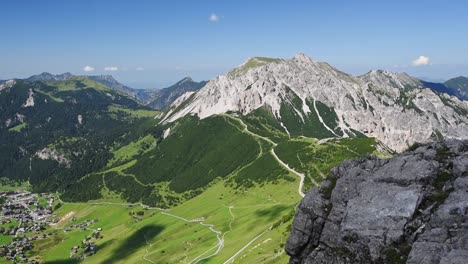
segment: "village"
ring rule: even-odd
[[[87,219],[79,223],[75,217],[66,220],[68,224],[65,228],[58,228],[57,225],[64,221],[64,218],[58,218],[54,212],[61,204],[57,199],[55,195],[49,194],[38,194],[25,191],[5,191],[0,193],[0,203],[1,207],[0,218],[0,257],[13,263],[39,263],[39,260],[35,259],[28,252],[32,251],[35,243],[41,240],[50,239],[57,232],[70,232],[73,230],[88,231],[81,242],[70,249],[70,258],[82,259],[95,254],[97,250],[95,241],[102,238],[101,232],[101,228],[93,229],[89,227],[100,220],[96,219]]]

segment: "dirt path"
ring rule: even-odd
[[[265,234],[269,231],[270,231],[272,227],[269,227],[269,228],[254,238],[250,241],[243,247],[227,260],[223,263],[226,264],[233,262],[237,256],[247,248],[254,242],[259,238]]]
[[[55,226],[63,222],[75,214],[75,212],[73,211],[71,211],[69,212],[62,217],[60,219],[57,223],[53,223],[49,225],[51,226]]]
[[[305,195],[303,191],[302,192],[305,176],[304,174],[300,173],[289,167],[289,165],[285,163],[280,159],[279,158],[274,151],[272,148],[271,153],[278,162],[279,163],[284,167],[291,172],[295,174],[300,178],[300,182],[298,188],[298,192],[301,197],[305,197]],[[317,185],[318,187],[318,183],[314,181],[312,181],[314,185]]]
[[[224,116],[238,121],[244,128],[242,132],[246,133],[254,137],[259,138],[268,142],[273,145],[273,147],[270,152],[280,165],[281,165],[289,171],[291,172],[300,178],[300,182],[298,188],[298,194],[302,197],[306,196],[305,195],[303,191],[302,191],[304,183],[305,175],[302,173],[300,173],[290,167],[278,157],[274,150],[277,145],[277,143],[266,137],[257,134],[250,131],[245,123],[241,119],[228,115],[222,115]],[[312,181],[314,185],[318,186],[318,182]]]
[[[161,214],[173,217],[186,222],[191,223],[199,223],[204,226],[209,228],[211,232],[215,233],[217,237],[218,241],[218,243],[214,246],[192,260],[193,261],[187,262],[190,264],[194,264],[199,262],[202,260],[209,258],[218,254],[224,246],[224,239],[222,235],[222,232],[214,229],[214,225],[212,224],[208,224],[204,223],[205,219],[204,218],[188,219],[178,216],[166,212],[162,212]],[[204,256],[213,250],[214,250],[215,248],[216,250],[213,254],[206,256]]]

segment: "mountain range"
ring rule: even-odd
[[[315,61],[301,53],[291,59],[252,58],[233,70],[208,82],[195,82],[188,77],[167,88],[153,91],[151,100],[144,101],[139,91],[121,84],[111,76],[74,76],[68,73],[57,75],[44,73],[22,80],[10,80],[1,84],[1,140],[10,151],[3,152],[0,173],[39,184],[38,190],[48,191],[60,189],[73,200],[78,193],[82,200],[90,199],[72,188],[86,188],[85,184],[68,185],[84,175],[130,162],[119,174],[136,176],[137,183],[150,184],[168,182],[167,197],[153,200],[152,204],[169,205],[168,199],[183,201],[178,194],[205,187],[218,176],[227,175],[253,158],[247,143],[236,153],[233,141],[246,137],[232,129],[232,122],[241,122],[234,127],[244,126],[257,135],[271,140],[275,144],[303,137],[320,140],[373,138],[377,141],[373,146],[379,151],[387,153],[403,151],[413,144],[448,138],[468,139],[468,102],[447,93],[447,88],[462,95],[464,78],[451,79],[445,84],[428,83],[403,73],[375,70],[360,76],[353,76],[340,71],[326,63]],[[123,153],[132,141],[139,149],[150,142],[151,148],[139,150],[134,155],[119,159],[119,147]],[[53,160],[48,166],[60,165],[52,170],[33,170],[35,162],[42,164],[42,160]],[[160,194],[148,188],[149,192],[139,192],[132,200],[136,201]],[[75,153],[84,153],[101,157],[85,166],[80,163],[85,157]],[[216,167],[225,151],[230,151],[222,160],[232,159],[230,167]],[[89,145],[90,149],[69,152],[80,141],[80,149]],[[68,177],[61,176],[75,166],[80,166]],[[93,192],[90,197],[98,197],[100,192]],[[159,113],[149,108],[164,109]],[[92,143],[106,137],[100,144]],[[109,130],[113,126],[126,128]],[[71,178],[61,182],[55,179]]]
[[[64,205],[56,212],[61,218],[72,212],[81,220],[99,217],[106,226],[98,253],[84,262],[103,263],[112,255],[121,256],[112,263],[129,263],[148,258],[163,262],[220,263],[236,261],[244,263],[280,262],[288,260],[284,250],[285,237],[289,234],[296,205],[309,189],[316,187],[329,177],[331,169],[345,160],[375,155],[386,158],[420,143],[448,138],[468,139],[468,102],[462,98],[466,79],[458,78],[442,84],[425,82],[404,73],[375,70],[360,76],[349,75],[324,62],[318,62],[301,53],[290,59],[254,57],[223,75],[206,82],[197,82],[187,77],[170,87],[159,90],[139,90],[122,85],[111,76],[76,76],[69,74],[53,75],[45,73],[25,79],[16,79],[0,82],[0,176],[22,182],[29,182],[33,192],[57,193]],[[64,240],[68,243],[50,243],[34,252],[49,261],[68,260],[70,247],[83,239],[82,234],[53,231],[52,241]],[[127,256],[116,254],[120,249],[148,239],[152,244],[143,243]],[[108,216],[117,206],[126,212],[120,216]],[[156,222],[161,229],[150,237],[147,232]],[[143,211],[141,218],[135,216],[136,209]],[[46,252],[60,252],[55,255]]]

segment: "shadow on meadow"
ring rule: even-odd
[[[283,205],[277,205],[273,207],[272,208],[256,210],[255,213],[258,217],[267,218],[268,218],[268,221],[271,221],[279,218],[284,211],[291,208],[291,206]]]
[[[102,262],[106,264],[114,263],[117,261],[124,260],[128,256],[136,252],[139,248],[144,247],[147,245],[146,241],[150,241],[164,230],[164,226],[158,225],[149,225],[141,228],[134,233],[124,241],[123,241],[119,247],[114,250],[112,256]]]

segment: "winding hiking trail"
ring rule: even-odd
[[[222,116],[223,116],[236,120],[245,128],[241,131],[254,137],[262,139],[268,142],[273,145],[272,150],[271,148],[270,152],[280,165],[281,165],[289,171],[296,175],[300,178],[300,182],[298,188],[298,194],[302,197],[306,196],[305,195],[303,191],[302,191],[304,183],[305,175],[302,173],[298,172],[292,168],[278,157],[274,150],[275,148],[278,144],[266,137],[257,134],[250,131],[245,123],[240,119],[230,115],[223,114]],[[312,179],[313,184],[317,186],[318,186],[318,183]]]

